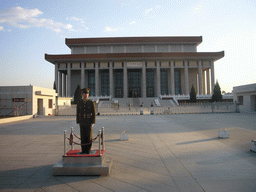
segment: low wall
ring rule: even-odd
[[[171,107],[167,106],[157,107],[153,107],[154,113],[155,114],[188,114],[209,113],[232,113],[237,112],[237,107],[236,103],[230,102],[218,102],[214,103],[209,102],[205,103],[180,103],[179,106]],[[98,107],[97,112],[99,112],[101,116],[102,115],[139,115],[140,113],[140,107],[135,107],[133,106],[129,108],[128,106],[119,107],[117,106],[112,106],[112,104],[108,104],[101,107]],[[62,116],[75,116],[76,114],[76,106],[71,105],[73,106],[71,107],[59,107],[58,109],[58,113],[55,115]],[[143,114],[150,114],[151,107],[143,107]]]
[[[33,118],[33,115],[28,115],[24,116],[12,117],[0,119],[0,124],[8,123],[13,122],[25,120],[32,118]]]
[[[73,105],[69,106],[58,106],[58,109],[57,107],[55,115],[58,116],[75,116],[76,114],[76,105]]]
[[[175,107],[164,107],[154,108],[154,113],[157,114],[189,114],[208,113],[233,113],[237,112],[237,106],[235,103],[231,102],[217,102],[215,103],[180,103],[179,106]]]

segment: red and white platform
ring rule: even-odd
[[[101,150],[101,154],[99,154],[99,150],[93,150],[92,149],[91,154],[80,154],[81,150],[71,150],[66,153],[66,155],[62,157],[62,160],[53,166],[53,175],[109,175],[111,170],[112,162],[111,158],[105,158],[104,156],[105,150]]]

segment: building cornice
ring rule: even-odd
[[[150,53],[116,53],[94,54],[73,54],[53,55],[45,54],[45,60],[46,60],[54,64],[57,62],[90,62],[111,61],[132,61],[153,60],[191,60],[189,59],[196,60],[200,59],[203,60],[211,60],[215,61],[224,57],[224,51],[220,51],[222,52],[172,52]]]
[[[155,36],[151,36],[149,37],[118,37],[98,38],[67,38],[66,37],[65,42],[68,47],[76,46],[89,45],[101,45],[128,44],[153,44],[157,43],[162,44],[166,44],[170,43],[175,44],[194,44],[199,45],[202,41],[202,36]]]

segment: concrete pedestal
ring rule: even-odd
[[[222,130],[220,131],[219,132],[218,137],[220,138],[224,138],[223,139],[229,138],[229,132],[226,130]]]
[[[256,152],[256,140],[252,140],[251,142],[251,146],[250,150],[254,152]]]
[[[104,156],[105,150],[102,150],[100,155],[98,150],[92,150],[91,154],[78,154],[82,151],[80,150],[71,150],[66,153],[66,156],[63,156],[62,160],[53,166],[53,175],[105,175],[109,175],[110,173],[111,168],[112,164],[112,159],[110,158],[105,158]]]

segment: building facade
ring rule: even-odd
[[[56,103],[56,99],[57,95],[56,91],[51,89],[34,86],[0,86],[0,115],[3,116],[13,116],[36,115],[43,115],[41,116],[54,115],[55,113]]]
[[[72,97],[78,84],[82,88],[89,87],[91,90],[90,94],[97,97],[109,96],[111,98],[132,98],[137,97],[141,98],[154,97],[158,97],[162,95],[168,95],[172,96],[179,95],[189,95],[192,84],[195,88],[198,95],[211,95],[215,83],[214,74],[214,62],[224,56],[224,51],[220,52],[197,52],[197,47],[202,41],[202,36],[194,36],[190,37],[127,37],[105,38],[88,38],[66,39],[66,44],[71,50],[71,54],[59,55],[53,55],[45,54],[45,59],[55,65],[55,79],[58,95],[61,97]]]
[[[233,100],[238,104],[238,108],[239,112],[244,113],[255,113],[256,111],[256,84],[247,84],[249,85],[245,85],[233,87]]]

